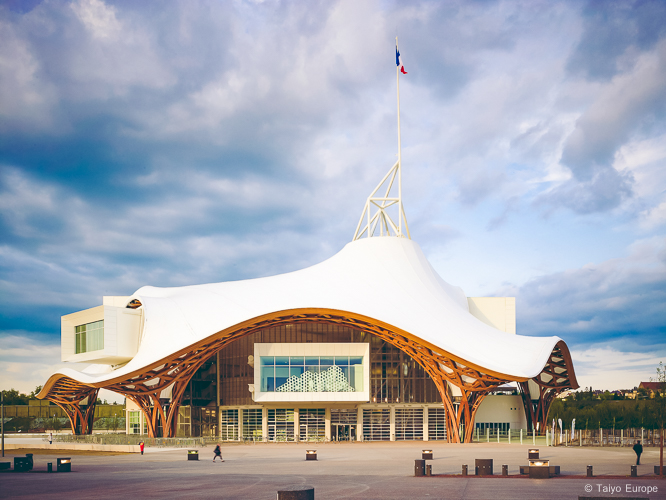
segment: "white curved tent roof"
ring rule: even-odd
[[[140,299],[144,310],[144,329],[138,353],[129,363],[116,370],[96,374],[67,369],[56,372],[52,377],[66,376],[85,384],[99,384],[138,371],[223,330],[264,315],[280,311],[317,308],[343,311],[372,318],[391,325],[475,366],[516,379],[528,379],[537,376],[544,368],[554,347],[561,339],[557,337],[528,337],[506,333],[490,327],[469,313],[466,296],[461,289],[447,284],[433,269],[416,243],[409,239],[393,237],[375,237],[353,241],[328,260],[300,271],[259,279],[170,288],[142,287],[131,297]]]

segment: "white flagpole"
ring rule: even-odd
[[[401,179],[401,142],[400,119],[400,105],[399,82],[400,65],[396,64],[397,92],[397,114],[398,136],[398,188],[399,192],[398,215],[399,220],[398,231],[398,236],[402,238],[402,232],[401,228],[402,224],[402,202]],[[396,35],[396,50],[399,54],[398,39]]]

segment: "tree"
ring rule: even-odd
[[[657,375],[655,378],[650,378],[650,382],[658,382],[660,385],[655,396],[654,402],[655,418],[660,429],[660,475],[664,476],[663,459],[664,433],[664,423],[666,411],[666,369],[661,361],[656,369]]]
[[[7,405],[27,405],[29,397],[24,394],[19,393],[18,391],[12,388],[12,389],[4,391],[4,403]]]
[[[37,396],[41,391],[43,387],[42,385],[38,385],[31,393],[27,398],[33,400],[38,399]]]

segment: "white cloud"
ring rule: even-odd
[[[60,344],[58,340],[37,335],[33,332],[9,331],[0,332],[0,341],[3,347],[0,351],[0,372],[2,376],[0,382],[2,390],[15,389],[21,393],[28,394],[44,384],[51,374],[60,369],[65,368],[80,370],[84,369],[87,365],[74,363],[64,363],[60,361]],[[107,390],[101,390],[99,397],[108,401],[122,403],[125,397]]]
[[[649,230],[662,226],[666,223],[666,201],[659,203],[659,205],[641,212],[641,220],[640,218],[641,225],[644,229]]]
[[[29,125],[43,129],[53,125],[50,116],[51,107],[56,99],[53,86],[40,77],[41,64],[38,57],[33,54],[29,41],[25,39],[17,28],[10,23],[0,19],[0,44],[3,48],[0,52],[0,103],[0,130],[5,130],[10,123],[14,128]]]
[[[506,287],[498,291],[497,295],[517,296],[520,312],[518,316],[521,332],[526,334],[557,335],[564,338],[570,346],[604,338],[611,340],[627,335],[634,331],[641,331],[644,341],[651,343],[660,336],[666,313],[663,308],[666,286],[666,240],[662,236],[635,241],[629,248],[626,256],[553,274],[537,277],[518,287]]]
[[[13,325],[40,320],[34,330],[43,332],[59,314],[96,304],[102,295],[129,294],[143,284],[163,286],[260,276],[297,269],[330,256],[350,240],[367,195],[394,162],[397,146],[393,44],[395,26],[400,26],[401,49],[409,74],[401,78],[403,190],[412,236],[444,270],[442,275],[469,290],[493,291],[509,279],[516,284],[522,333],[559,334],[575,345],[605,335],[634,335],[653,341],[663,323],[663,231],[666,214],[663,125],[664,41],[621,51],[621,62],[608,78],[593,81],[566,69],[573,52],[586,49],[587,21],[581,8],[568,2],[417,2],[389,4],[382,2],[160,2],[158,16],[149,4],[77,0],[68,3],[42,2],[29,12],[0,17],[0,129],[5,132],[0,151],[14,167],[2,166],[0,286],[14,300],[4,308]],[[603,169],[593,168],[589,177],[564,165],[563,155],[581,161],[609,157]],[[535,209],[534,200],[548,200],[546,218]],[[575,211],[550,210],[565,205]]]
[[[656,376],[656,368],[661,362],[666,360],[666,344],[652,346],[649,352],[633,352],[629,350],[632,346],[624,345],[620,348],[611,346],[606,343],[585,345],[572,350],[571,353],[578,382],[581,388],[588,387],[601,390],[632,389]]]
[[[115,8],[107,6],[102,0],[78,0],[70,5],[72,9],[80,20],[91,33],[94,38],[115,38],[120,34],[122,27],[116,16],[116,12]]]

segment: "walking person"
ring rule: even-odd
[[[633,447],[633,449],[636,454],[637,458],[636,465],[640,465],[640,457],[643,451],[643,448],[640,441],[639,439]]]
[[[219,456],[221,462],[225,462],[224,461],[221,454],[221,449],[220,444],[217,444],[214,450],[214,455],[213,462],[215,462],[215,459]]]
[[[144,446],[145,446],[143,441],[139,443],[141,455],[145,454],[144,453]]]
[[[53,435],[51,431],[49,434],[49,444],[51,445],[52,443]]]

